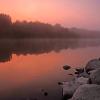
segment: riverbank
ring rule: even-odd
[[[93,59],[89,61],[83,69],[81,69],[83,68],[75,69],[76,70],[74,75],[73,75],[74,77],[71,81],[67,82],[62,82],[61,86],[63,90],[63,96],[62,100],[100,100],[100,58],[96,59]]]

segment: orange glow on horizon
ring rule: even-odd
[[[9,14],[12,18],[13,21],[19,20],[23,21],[21,20],[35,21],[39,21],[47,23],[54,24],[58,23],[63,25],[67,27],[79,27],[95,29],[95,28],[100,29],[99,27],[100,17],[99,9],[100,9],[98,4],[99,4],[100,1],[98,0],[94,1],[86,0],[87,1],[82,0],[78,1],[68,0],[3,0],[1,1],[0,2],[0,13],[2,13]]]

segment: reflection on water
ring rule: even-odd
[[[28,40],[24,39],[26,40],[0,40],[0,89],[0,100],[60,100],[62,93],[61,95],[62,90],[61,89],[58,85],[57,83],[61,81],[65,81],[71,78],[68,74],[72,73],[72,70],[67,71],[63,70],[62,66],[66,64],[70,65],[73,67],[79,67],[85,65],[87,61],[93,58],[99,57],[100,53],[100,40],[58,40],[60,39],[52,40],[46,40],[48,39],[42,40],[43,39],[37,40]],[[49,96],[44,96],[45,91],[46,93],[47,91],[48,95]]]
[[[26,39],[12,40],[6,39],[4,40],[0,40],[0,62],[5,62],[11,60],[12,56],[12,54],[20,55],[23,54],[21,55],[33,54],[37,54],[48,53],[52,51],[58,52],[62,50],[63,49],[67,49],[69,48],[74,49],[82,47],[95,46],[99,46],[100,44],[100,40],[86,39],[85,40],[83,39],[84,40],[80,39],[82,40],[77,39],[73,39],[67,40],[69,39],[65,40],[67,39]]]

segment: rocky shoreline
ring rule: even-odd
[[[76,69],[74,77],[71,81],[67,82],[62,82],[62,84],[60,84],[63,90],[63,96],[62,100],[100,100],[100,58],[96,59],[93,59],[89,61],[83,69],[82,68]]]

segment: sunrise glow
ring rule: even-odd
[[[67,27],[75,27],[75,26],[83,28],[95,29],[99,29],[100,23],[99,25],[100,19],[100,12],[99,14],[100,5],[99,7],[100,1],[98,0],[0,0],[0,13],[5,13],[11,15],[13,21],[18,20],[24,20],[39,21],[53,24],[58,23],[59,23]]]

